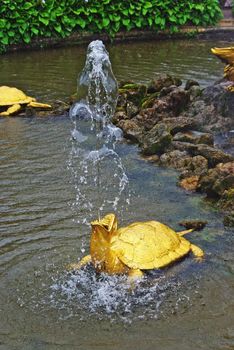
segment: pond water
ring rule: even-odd
[[[203,249],[207,255],[202,263],[198,263],[190,256],[160,273],[151,273],[131,291],[123,277],[96,276],[92,268],[73,274],[66,272],[66,265],[77,260],[89,251],[90,228],[85,222],[90,220],[92,215],[88,209],[77,204],[77,174],[79,175],[79,159],[74,156],[74,143],[71,138],[72,124],[69,118],[15,118],[0,119],[0,201],[1,205],[0,224],[1,241],[0,246],[1,282],[0,297],[0,349],[8,350],[21,349],[106,349],[182,349],[230,349],[234,348],[233,276],[234,272],[233,239],[233,230],[223,228],[222,215],[216,211],[198,195],[190,195],[176,186],[176,172],[158,167],[145,161],[139,156],[137,147],[122,142],[115,146],[129,181],[127,190],[122,194],[119,215],[120,226],[138,220],[159,220],[179,230],[179,221],[186,219],[200,219],[209,221],[204,230],[190,234],[188,238]],[[222,43],[187,41],[166,41],[115,45],[108,48],[114,72],[118,80],[131,79],[140,82],[146,82],[154,75],[167,72],[180,76],[184,81],[190,78],[198,80],[202,86],[207,86],[221,77],[223,65],[210,55],[210,48]],[[7,55],[0,57],[0,85],[14,85],[45,102],[64,98],[75,92],[77,73],[81,71],[84,64],[86,48],[71,48]],[[93,204],[93,218],[96,218],[99,206],[96,188],[87,188],[87,196]],[[103,181],[107,183],[113,165],[110,161],[103,176]],[[110,189],[109,198],[113,198],[114,189]]]

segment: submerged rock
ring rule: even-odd
[[[198,220],[194,219],[196,220],[185,220],[180,222],[179,225],[180,225],[186,228],[187,229],[201,230],[202,229],[206,226],[208,222],[206,221]]]

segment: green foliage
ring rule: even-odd
[[[27,44],[33,39],[44,37],[60,37],[64,38],[77,31],[84,31],[92,33],[105,32],[112,37],[121,30],[126,31],[133,29],[150,29],[161,30],[168,29],[172,32],[177,32],[179,28],[184,25],[199,25],[203,26],[215,24],[221,17],[221,12],[218,4],[218,0],[195,0],[191,1],[185,0],[153,0],[149,1],[145,0],[80,0],[31,0],[27,1],[23,0],[0,0],[0,51],[9,45],[23,42]]]

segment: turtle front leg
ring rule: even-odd
[[[84,257],[77,263],[72,263],[67,266],[67,269],[70,270],[78,270],[80,269],[91,262],[92,261],[91,256],[92,255],[88,255]]]
[[[130,269],[128,273],[128,274],[129,279],[133,280],[132,279],[136,280],[134,279],[139,279],[143,277],[144,275],[144,273],[139,269]]]
[[[128,273],[128,282],[130,286],[129,290],[130,292],[134,292],[135,288],[136,288],[137,284],[138,281],[143,278],[144,274],[140,269],[130,269]]]
[[[200,248],[197,246],[193,244],[191,244],[191,250],[195,257],[195,260],[199,262],[201,262],[204,256],[204,251]]]
[[[17,112],[21,109],[21,105],[19,104],[15,104],[11,106],[5,111],[0,113],[0,116],[9,116],[16,113]]]

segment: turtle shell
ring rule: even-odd
[[[10,106],[16,104],[27,104],[35,100],[36,99],[28,96],[22,91],[16,88],[12,87],[4,86],[0,86],[0,106]]]
[[[120,228],[115,234],[112,240],[111,249],[113,249],[120,260],[131,269],[141,269],[141,270],[161,268],[177,260],[190,252],[191,243],[179,235],[173,230],[167,226],[157,221],[150,221],[148,222],[137,222],[123,228]]]

